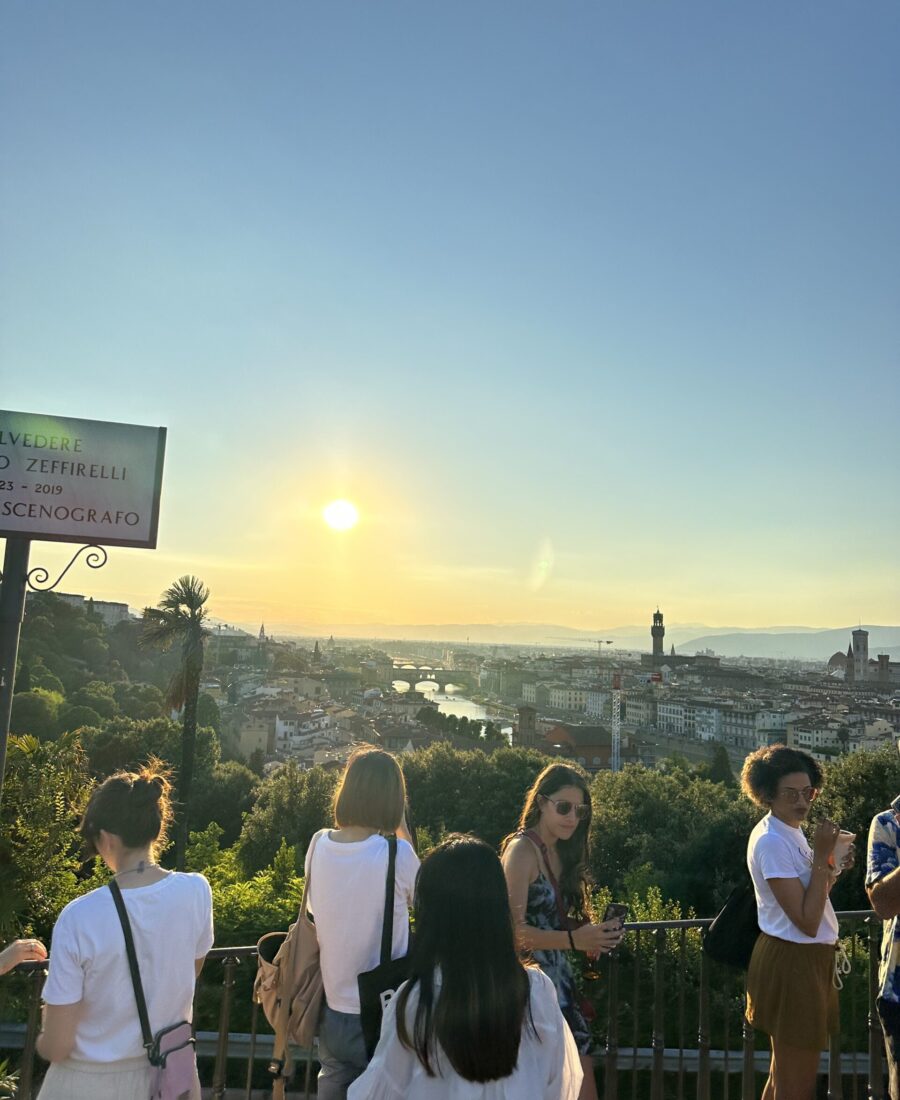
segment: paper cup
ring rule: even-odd
[[[829,862],[835,870],[835,874],[840,874],[843,869],[843,865],[856,838],[856,834],[847,830],[842,829],[835,844],[832,856]]]

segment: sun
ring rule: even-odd
[[[323,517],[327,525],[335,531],[345,531],[354,527],[358,522],[359,514],[355,505],[347,500],[340,499],[330,502],[323,510]]]

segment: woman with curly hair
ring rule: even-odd
[[[520,947],[528,951],[556,988],[561,1010],[573,1034],[585,1071],[580,1100],[596,1100],[597,1095],[590,1049],[592,1036],[580,1004],[568,951],[581,951],[593,958],[618,946],[623,934],[620,920],[597,924],[588,922],[588,839],[591,817],[591,800],[587,780],[583,771],[557,762],[544,768],[527,794],[518,829],[504,840],[502,857],[512,912]]]
[[[838,924],[829,896],[836,874],[832,857],[840,826],[825,818],[817,823],[811,847],[801,828],[823,784],[822,770],[811,754],[779,744],[761,748],[745,758],[741,779],[743,792],[767,812],[754,828],[748,841],[747,860],[756,896],[760,934],[754,948],[747,976],[747,1021],[771,1037],[771,1064],[762,1100],[813,1100],[821,1050],[839,1027],[837,989],[834,983]],[[843,866],[852,866],[852,850]]]

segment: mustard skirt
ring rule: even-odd
[[[747,1018],[752,1026],[764,1032],[778,1042],[803,1049],[821,1050],[828,1046],[830,1035],[839,1032],[838,995],[834,983],[836,945],[820,944],[803,944],[786,941],[761,933],[754,948],[747,975]]]

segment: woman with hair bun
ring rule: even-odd
[[[552,982],[536,967],[525,967],[518,957],[504,875],[495,850],[473,836],[450,836],[423,860],[415,894],[416,935],[410,977],[386,1005],[380,1040],[369,1068],[349,1089],[349,1100],[576,1100],[583,1074],[572,1034],[564,1024]]]
[[[209,883],[202,875],[165,871],[156,861],[172,817],[169,778],[156,760],[137,772],[120,772],[106,779],[92,794],[79,827],[87,855],[99,855],[118,882],[132,929],[151,1030],[154,1034],[169,1025],[191,1020],[195,981],[213,941],[212,901]],[[50,1064],[39,1100],[147,1100],[155,1074],[145,1051],[123,932],[111,890],[104,885],[72,901],[62,911],[53,930],[48,978],[43,989],[44,1018],[36,1049]],[[195,1078],[192,1097],[200,1099],[199,1081]]]

